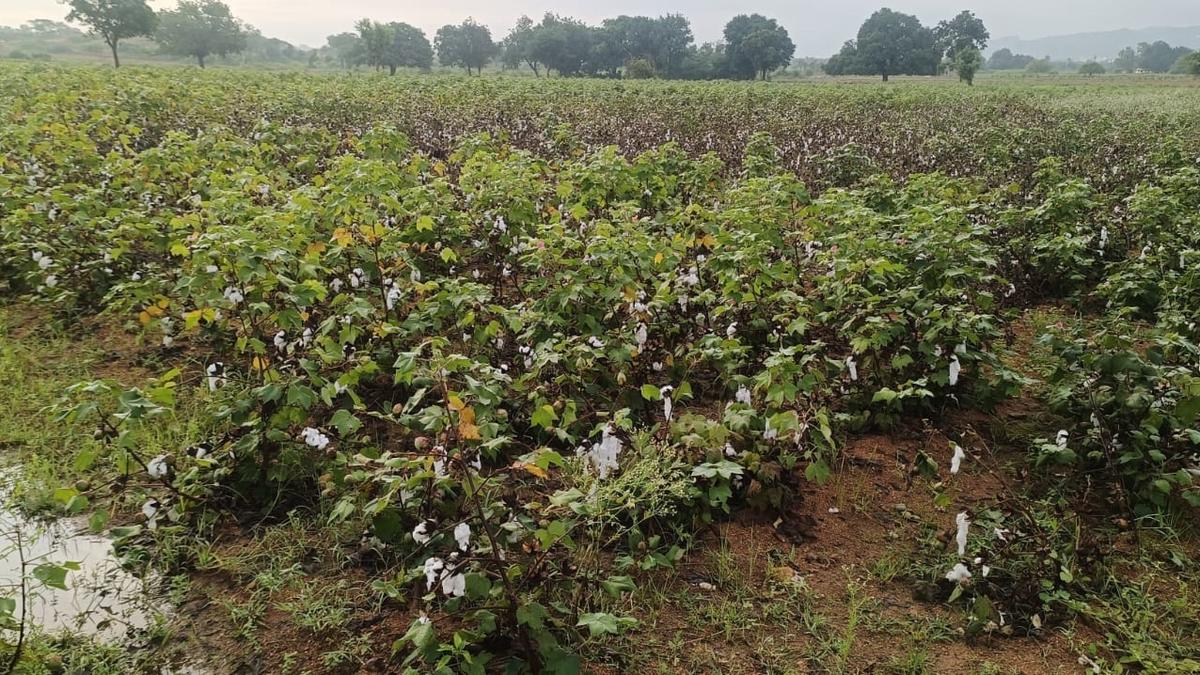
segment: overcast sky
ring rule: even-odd
[[[406,21],[424,29],[430,36],[439,26],[471,16],[490,27],[496,40],[502,37],[522,13],[538,18],[546,11],[577,17],[590,23],[621,14],[682,13],[690,19],[697,42],[718,40],[724,23],[734,14],[756,12],[779,19],[797,45],[797,55],[827,56],[854,35],[860,22],[885,3],[896,10],[915,14],[928,25],[966,9],[972,9],[986,22],[994,38],[1014,36],[1029,38],[1068,33],[1144,27],[1200,25],[1200,0],[973,0],[752,0],[748,2],[720,2],[716,0],[611,0],[604,2],[581,0],[427,0],[226,0],[237,16],[260,29],[266,35],[309,46],[323,45],[326,35],[351,29],[354,21],[362,16],[384,21]],[[0,0],[0,25],[16,26],[32,18],[63,19],[67,9],[58,0]],[[173,6],[173,0],[149,0],[155,10]]]

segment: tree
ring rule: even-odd
[[[1021,54],[1015,54],[1010,50],[1005,47],[993,53],[988,61],[987,68],[991,70],[1016,70],[1026,68],[1028,64],[1034,60],[1032,56]]]
[[[752,79],[757,76],[765,80],[769,72],[789,64],[796,48],[786,30],[774,20],[758,14],[736,16],[728,22],[724,29],[724,36],[726,44],[726,63],[731,75],[743,79]]]
[[[669,14],[655,18],[640,16],[621,16],[605,20],[601,27],[603,34],[601,41],[613,50],[612,58],[620,60],[623,65],[636,61],[643,61],[649,64],[654,73],[670,76],[685,56],[693,41],[693,37],[689,21],[681,15]]]
[[[334,57],[343,68],[348,69],[365,61],[365,51],[364,42],[358,34],[347,32],[328,36],[326,41],[328,49],[333,53]]]
[[[540,24],[534,27],[529,37],[528,57],[562,76],[573,76],[588,72],[597,73],[610,63],[611,49],[606,49],[602,52],[596,51],[597,39],[604,29],[593,29],[574,19],[546,13]],[[606,58],[598,59],[603,54]]]
[[[1042,59],[1036,59],[1027,64],[1026,69],[1029,73],[1040,74],[1049,74],[1054,72],[1054,67],[1049,57],[1048,56]]]
[[[473,68],[480,74],[483,66],[498,52],[498,48],[492,40],[489,29],[485,26],[476,23],[469,17],[458,26],[446,25],[439,29],[435,37],[434,46],[440,63],[449,66],[463,66],[470,75]]]
[[[536,29],[536,25],[530,17],[523,15],[518,19],[517,23],[501,43],[501,61],[506,68],[515,69],[523,63],[533,71],[535,77],[540,76],[541,63],[532,56],[532,44]]]
[[[228,5],[218,0],[180,0],[175,10],[163,11],[160,16],[160,27],[153,37],[167,53],[183,56],[194,57],[201,68],[205,68],[205,59],[212,55],[224,56],[242,51],[246,47],[247,31],[241,21],[233,16]]]
[[[1088,61],[1079,67],[1079,73],[1086,76],[1100,75],[1105,74],[1106,70],[1104,66],[1095,61]]]
[[[860,68],[868,69],[871,73],[881,75],[885,83],[892,74],[935,74],[941,59],[933,31],[922,25],[916,17],[885,8],[876,12],[866,20],[860,29],[855,44],[855,60]]]
[[[1113,64],[1115,69],[1122,72],[1134,72],[1138,67],[1138,53],[1131,47],[1126,47],[1120,51]]]
[[[394,75],[398,67],[418,68],[426,71],[432,67],[433,59],[433,50],[423,31],[416,27],[402,22],[393,22],[386,25],[385,41],[382,56],[382,65],[389,69],[389,74]]]
[[[984,61],[981,51],[974,47],[963,47],[956,52],[952,62],[952,67],[957,73],[961,81],[967,82],[968,86],[973,86],[973,81],[975,76],[979,69],[983,67]]]
[[[1159,40],[1153,43],[1140,43],[1137,48],[1137,68],[1146,70],[1155,73],[1168,73],[1179,59],[1192,51],[1186,47],[1173,47],[1164,41]]]
[[[1173,67],[1172,72],[1191,75],[1200,76],[1200,51],[1192,52],[1181,57]]]
[[[942,53],[952,63],[957,63],[957,56],[960,52],[973,49],[980,52],[985,49],[990,38],[990,34],[982,21],[971,12],[964,10],[952,19],[941,21],[934,30],[935,36]]]
[[[70,11],[66,18],[71,21],[87,25],[91,34],[100,36],[111,49],[114,67],[120,68],[118,49],[119,41],[123,39],[149,35],[154,31],[158,18],[144,0],[69,0]]]

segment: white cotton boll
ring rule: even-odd
[[[987,565],[981,565],[981,572],[982,576],[986,578],[990,573],[991,568]]]
[[[224,291],[224,297],[230,302],[235,305],[239,304],[244,301],[244,296],[240,290],[231,286],[226,288]]]
[[[413,529],[412,534],[414,540],[419,544],[426,544],[431,540],[431,536],[428,532],[428,521],[422,521]]]
[[[164,335],[162,338],[162,342],[163,346],[168,348],[174,345],[174,339],[169,335]]]
[[[724,448],[724,452],[725,456],[730,458],[735,457],[737,453],[735,449],[731,444],[732,443],[727,442]]]
[[[169,472],[169,468],[166,455],[160,455],[150,460],[147,464],[147,472],[150,477],[156,479],[165,478]]]
[[[963,448],[959,445],[955,443],[953,454],[951,461],[951,474],[958,474],[961,468],[962,461],[966,458],[966,454]]]
[[[427,581],[427,590],[432,590],[440,575],[440,572],[444,569],[445,565],[444,561],[440,558],[436,557],[432,557],[424,562],[424,571]]]
[[[965,342],[961,343],[955,347],[955,354],[962,355],[967,355],[967,346]]]
[[[209,264],[205,268],[205,272],[209,274],[216,274],[219,270],[218,266]]]
[[[50,288],[53,288],[57,286],[58,280],[56,275],[51,274],[46,277],[45,281],[45,285]]]
[[[471,529],[468,523],[462,522],[457,525],[454,530],[454,536],[460,550],[464,552],[468,551],[470,545],[471,533]]]
[[[956,541],[958,549],[958,554],[960,557],[964,555],[966,550],[968,532],[970,524],[970,520],[966,512],[961,512],[956,517],[957,532],[956,533]]]
[[[963,563],[957,563],[945,576],[946,579],[957,584],[961,584],[969,581],[972,577],[972,575],[968,568]]]
[[[206,369],[206,383],[210,391],[215,391],[226,383],[225,372],[223,363],[219,362],[215,362],[208,365]]]
[[[392,310],[397,302],[401,297],[402,293],[398,287],[393,286],[393,287],[389,289],[385,297],[385,305],[387,310]]]
[[[769,419],[765,427],[763,434],[764,440],[775,440],[778,436],[778,431],[771,427]]]
[[[301,337],[301,341],[302,345],[309,346],[312,342],[314,333],[311,328],[306,327],[303,331]]]
[[[1105,226],[1103,226],[1100,233],[1099,242],[1099,248],[1102,252],[1106,247],[1108,242],[1109,236],[1108,228]]]
[[[32,252],[32,260],[36,262],[40,262],[40,261],[45,255],[41,252],[36,250]]]
[[[449,597],[462,597],[465,593],[465,576],[459,572],[458,574],[448,575],[442,579],[442,590],[443,594]]]
[[[43,270],[47,269],[53,265],[53,260],[48,256],[44,256],[38,259],[38,263],[39,269]]]
[[[604,348],[604,342],[596,336],[590,336],[587,341],[588,345],[594,348],[599,349]]]
[[[735,399],[738,403],[750,405],[752,401],[750,390],[744,385],[740,385],[735,395]]]
[[[639,324],[635,334],[635,338],[638,350],[642,351],[648,340],[648,328],[644,322]]]
[[[1069,435],[1067,430],[1064,429],[1059,431],[1056,437],[1056,445],[1061,449],[1066,448],[1068,443]]]
[[[339,293],[344,284],[344,282],[339,278],[335,278],[330,281],[330,287],[335,293]]]
[[[660,390],[663,397],[663,414],[666,421],[669,422],[672,420],[673,410],[673,403],[669,394],[673,391],[673,386],[666,386]]]
[[[949,386],[956,386],[961,372],[961,364],[957,355],[952,357],[949,365],[948,376],[948,382]]]
[[[286,341],[286,332],[281,330],[274,335],[273,339],[273,343],[276,348],[281,351],[285,349],[287,344]]]
[[[153,520],[159,511],[160,503],[154,499],[150,499],[143,504],[141,508],[142,514],[149,520]]]
[[[1008,537],[1011,533],[1010,529],[1004,528],[994,528],[993,532],[996,538],[1003,542],[1008,542]]]
[[[737,332],[737,322],[733,322],[726,328],[726,334],[727,338],[732,339],[734,338]]]
[[[848,370],[851,381],[858,381],[858,376],[857,365],[854,356],[850,356],[845,359],[845,364]]]
[[[618,457],[622,449],[622,444],[619,438],[613,435],[611,426],[606,426],[602,433],[601,440],[594,444],[587,453],[590,462],[601,479],[607,478],[610,473],[619,467]]]
[[[421,281],[422,277],[420,270],[414,266],[410,272],[410,281],[414,283],[418,283]]]

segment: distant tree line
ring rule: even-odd
[[[1134,72],[1141,71],[1155,73],[1177,72],[1195,74],[1196,72],[1188,70],[1189,62],[1188,58],[1194,51],[1184,46],[1173,47],[1164,41],[1158,41],[1151,43],[1143,42],[1134,47],[1125,47],[1118,55],[1113,63],[1114,70],[1125,72]]]
[[[696,45],[688,18],[675,13],[656,17],[622,15],[592,26],[573,18],[546,13],[539,23],[524,15],[502,40],[495,42],[488,28],[468,19],[458,25],[445,25],[436,32],[432,45],[420,30],[406,23],[381,23],[364,18],[356,24],[356,32],[330,35],[326,44],[342,67],[366,66],[395,72],[398,67],[425,69],[432,67],[434,54],[438,63],[478,73],[493,59],[506,69],[526,68],[534,75],[694,79],[763,79],[791,62],[795,47],[786,30],[774,20],[757,14],[736,16],[725,26],[723,43]]]

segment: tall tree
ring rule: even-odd
[[[881,76],[885,83],[891,75],[904,74],[934,74],[940,62],[940,56],[933,31],[922,25],[916,17],[884,8],[876,12],[864,22],[858,33],[856,44],[856,56],[861,67]]]
[[[348,69],[365,61],[365,50],[363,41],[357,33],[344,32],[328,36],[326,42],[328,49],[332,52],[333,56],[343,68]]]
[[[473,68],[479,73],[486,64],[497,54],[498,50],[487,27],[479,24],[468,18],[459,26],[447,25],[439,29],[435,37],[434,45],[440,64],[452,66],[463,66],[470,75]]]
[[[534,73],[535,77],[540,75],[542,64],[532,56],[533,37],[536,31],[536,27],[532,19],[527,15],[523,15],[518,19],[517,23],[501,43],[501,61],[506,68],[515,69],[524,63]]]
[[[724,29],[727,64],[733,76],[745,79],[751,79],[758,76],[765,80],[768,73],[789,63],[796,48],[786,30],[774,20],[758,14],[736,16],[727,23]]]
[[[163,11],[160,16],[160,27],[153,37],[167,53],[195,58],[201,68],[205,68],[205,60],[212,55],[225,56],[245,49],[248,32],[240,20],[233,16],[228,5],[218,0],[180,0],[175,10]]]
[[[964,47],[956,51],[950,65],[958,75],[961,81],[966,82],[968,86],[972,86],[975,76],[984,63],[982,53],[977,49],[973,47]]]
[[[387,25],[387,40],[383,54],[382,64],[389,69],[389,74],[394,75],[398,67],[418,68],[424,70],[431,68],[433,61],[433,50],[423,31],[416,27],[406,23],[398,22],[392,22]]]
[[[956,55],[962,51],[972,49],[982,52],[986,47],[990,38],[990,34],[983,22],[970,11],[964,10],[952,19],[941,21],[933,31],[943,55],[952,62],[956,61]]]
[[[1182,74],[1186,74],[1200,76],[1200,51],[1196,52],[1192,52],[1180,58],[1172,70]]]
[[[595,51],[598,38],[602,37],[603,29],[592,29],[578,20],[547,13],[542,20],[533,30],[529,38],[529,57],[561,76],[572,76],[600,70],[598,66]]]
[[[157,24],[157,16],[144,0],[69,0],[70,11],[66,18],[70,21],[81,23],[88,27],[90,33],[101,37],[110,48],[115,68],[120,68],[118,45],[121,39],[151,35]]]
[[[1151,43],[1139,43],[1137,50],[1137,67],[1154,73],[1167,73],[1180,58],[1192,51],[1186,47],[1174,47],[1162,40]]]

